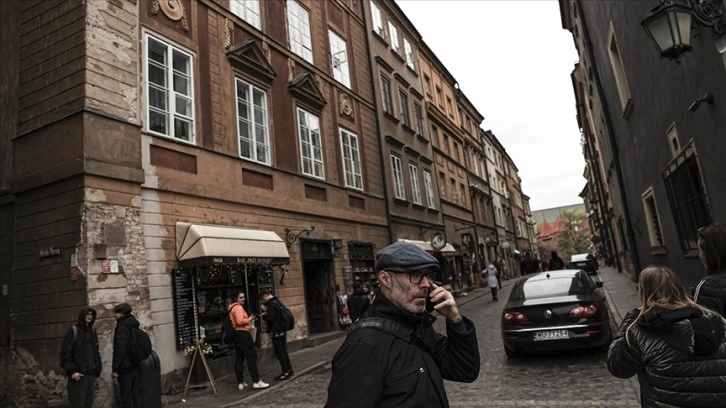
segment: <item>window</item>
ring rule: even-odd
[[[446,196],[445,176],[443,172],[439,172],[438,179],[439,179],[440,191],[440,196],[445,198]]]
[[[712,219],[708,203],[708,197],[703,184],[698,161],[692,141],[666,168],[663,172],[663,177],[680,243],[684,254],[697,250],[697,229],[712,224]]]
[[[413,164],[409,164],[409,169],[411,184],[412,192],[412,196],[414,204],[419,204],[420,206],[422,202],[421,197],[421,193],[419,181],[419,176],[417,166]]]
[[[405,200],[406,198],[404,186],[404,182],[402,168],[401,159],[395,155],[391,155],[391,160],[393,177],[394,187],[394,196],[398,199]]]
[[[245,21],[259,30],[261,29],[260,20],[260,6],[259,0],[230,0],[230,10]]]
[[[450,178],[450,184],[451,198],[453,202],[457,202],[459,195],[456,188],[456,182],[454,178]]]
[[[322,146],[319,121],[318,117],[298,108],[298,124],[300,143],[303,174],[322,179],[324,179],[324,168]]]
[[[270,165],[269,129],[268,122],[268,105],[266,92],[238,78],[236,82],[237,106],[237,119],[240,157],[252,160],[260,163]]]
[[[449,139],[448,135],[444,134],[443,137],[443,149],[446,154],[449,155],[450,149],[449,143]]]
[[[430,78],[426,75],[424,75],[424,84],[425,92],[428,94],[432,93],[431,92],[431,82]]]
[[[438,128],[434,125],[432,123],[431,127],[432,135],[431,141],[432,139],[432,144],[437,147],[440,147],[440,142],[438,132]]]
[[[613,71],[617,89],[621,104],[623,117],[627,117],[629,113],[632,104],[632,100],[622,59],[619,50],[617,41],[612,24],[611,23],[610,28],[608,48],[608,52]]]
[[[442,90],[438,87],[436,87],[436,102],[439,106],[443,106]]]
[[[446,110],[450,117],[451,116],[453,119],[453,113],[452,102],[451,98],[447,96],[446,99]]]
[[[404,41],[404,51],[406,60],[406,64],[410,69],[415,70],[415,59],[413,54],[411,45],[407,38],[404,38],[403,43]]]
[[[308,11],[303,8],[294,0],[287,1],[288,32],[290,47],[291,51],[300,56],[311,64],[313,61],[309,15]]]
[[[480,177],[478,159],[476,154],[472,151],[470,153],[472,166],[474,169],[475,174]]]
[[[400,54],[400,47],[398,37],[397,27],[389,20],[388,25],[390,37],[391,48],[396,52]]]
[[[407,95],[405,91],[399,88],[399,96],[401,115],[401,119],[404,125],[408,127],[411,125],[410,120],[409,110],[408,99]]]
[[[350,89],[350,81],[346,42],[332,31],[329,31],[331,57],[333,77],[338,81]]]
[[[380,9],[375,3],[371,1],[370,3],[371,7],[372,21],[373,25],[373,29],[375,33],[382,37],[385,37],[385,33],[382,21]]]
[[[393,106],[390,81],[385,77],[381,75],[381,84],[382,90],[383,106],[384,112],[388,113],[392,115],[394,114],[393,110]]]
[[[679,141],[678,132],[674,121],[669,128],[666,133],[666,135],[671,152],[674,157],[679,153],[680,149],[680,145]]]
[[[660,247],[664,246],[664,241],[662,235],[660,222],[652,187],[651,186],[642,196],[645,218],[651,247]]]
[[[436,209],[435,200],[433,191],[432,174],[428,171],[424,170],[423,173],[425,189],[426,189],[427,206],[432,209]]]
[[[424,129],[423,124],[422,109],[421,105],[417,103],[414,103],[415,119],[416,120],[417,132],[419,135],[424,136]]]
[[[341,144],[343,152],[343,161],[346,187],[351,187],[361,190],[363,189],[360,153],[357,136],[354,134],[344,129],[340,129],[341,140]]]
[[[149,131],[161,135],[188,142],[194,143],[194,104],[192,76],[192,55],[156,37],[146,34],[147,56],[147,95],[148,99],[147,108],[147,126]]]
[[[460,197],[462,205],[466,205],[467,201],[467,197],[465,185],[460,183],[460,189],[459,187],[460,193]]]

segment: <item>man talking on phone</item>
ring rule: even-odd
[[[332,376],[328,391],[327,407],[449,407],[443,380],[473,382],[479,376],[480,360],[474,324],[460,313],[452,294],[429,279],[429,273],[440,270],[438,260],[413,243],[397,242],[379,250],[375,268],[379,285],[374,301],[366,313],[352,326],[346,339],[335,355],[332,364]],[[433,309],[446,318],[446,336],[435,331],[432,326],[436,317],[426,311],[427,297],[433,305]]]

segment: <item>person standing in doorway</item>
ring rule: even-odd
[[[99,351],[98,337],[94,325],[97,313],[92,307],[83,307],[78,316],[78,322],[67,331],[64,337],[60,353],[61,367],[67,372],[67,386],[68,398],[72,408],[89,408],[93,406],[96,378],[101,374],[102,364]]]
[[[698,240],[697,245],[699,252],[699,257],[706,270],[706,277],[697,284],[693,291],[693,298],[695,302],[711,309],[721,314],[721,316],[726,317],[726,225],[722,224],[713,224],[709,226],[701,229],[697,233]]]
[[[254,314],[248,315],[244,308],[246,297],[245,293],[240,291],[236,296],[236,302],[231,303],[228,309],[229,313],[229,317],[235,330],[234,338],[235,360],[235,373],[238,384],[238,389],[243,390],[247,385],[244,381],[244,361],[247,361],[249,373],[252,379],[252,386],[255,390],[269,387],[269,384],[262,381],[259,375],[257,363],[257,354],[254,341],[250,333],[251,325],[255,318]]]
[[[501,285],[499,279],[499,272],[493,262],[490,262],[487,267],[484,274],[487,284],[487,285],[491,290],[493,301],[498,301],[498,289]]]
[[[120,402],[121,408],[136,408],[141,407],[137,367],[132,361],[128,352],[131,339],[131,328],[139,329],[140,325],[139,321],[131,314],[133,308],[127,303],[122,303],[114,306],[114,315],[117,322],[114,334],[113,349],[112,372],[112,377],[118,381],[120,393]]]
[[[286,331],[283,329],[282,318],[282,305],[278,298],[272,295],[268,289],[263,289],[260,293],[260,297],[265,307],[265,311],[261,316],[267,323],[267,331],[272,341],[275,354],[281,366],[281,374],[275,377],[274,380],[279,381],[288,379],[294,374],[292,369],[290,360],[287,349]]]

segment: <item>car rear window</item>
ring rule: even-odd
[[[587,261],[587,254],[580,254],[576,255],[571,256],[571,260],[572,262],[576,262]]]
[[[574,277],[553,278],[545,280],[528,280],[523,284],[516,287],[512,294],[512,300],[523,300],[535,298],[562,296],[588,294],[592,288],[578,276]]]

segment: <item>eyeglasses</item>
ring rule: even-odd
[[[405,274],[409,275],[409,279],[411,284],[417,285],[421,283],[425,276],[429,280],[430,270],[426,269],[426,270],[413,271],[403,270],[395,270],[387,269],[388,272],[396,274]]]

